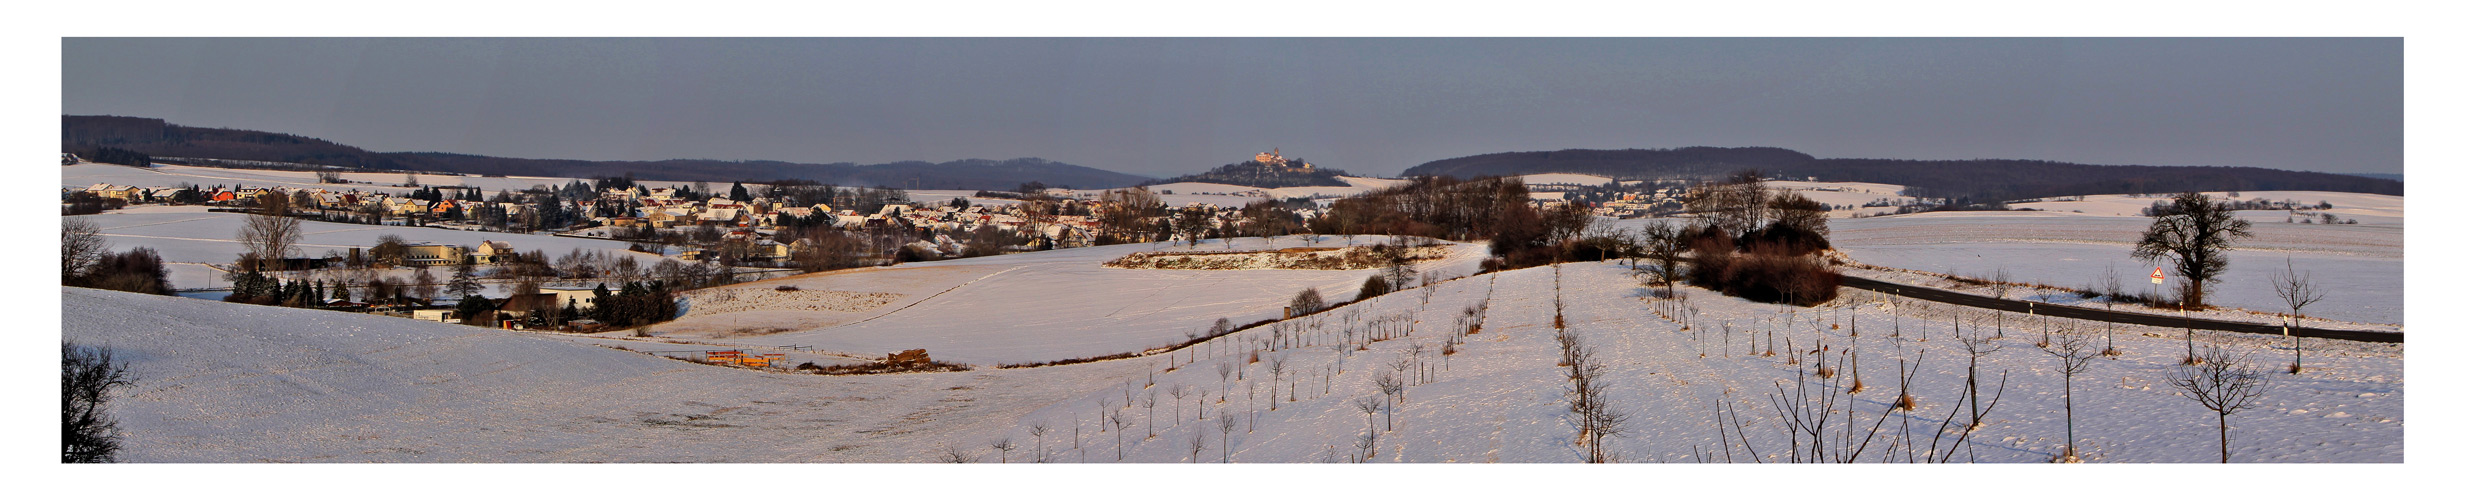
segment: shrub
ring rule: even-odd
[[[1355,301],[1362,301],[1391,292],[1390,283],[1381,275],[1372,275],[1365,280]]]
[[[1324,300],[1315,288],[1308,288],[1296,294],[1289,304],[1290,310],[1289,314],[1296,317],[1311,314],[1327,307]]]
[[[82,280],[88,285],[97,288],[137,293],[171,295],[173,290],[167,278],[167,270],[159,256],[151,248],[137,247],[126,252],[117,254],[106,253],[89,268]]]
[[[1719,228],[1707,228],[1695,232],[1693,246],[1696,264],[1688,270],[1687,278],[1690,283],[1728,295],[1764,302],[1792,302],[1798,305],[1812,305],[1828,301],[1836,297],[1841,277],[1813,253],[1791,254],[1795,249],[1789,244],[1758,243],[1751,252],[1737,252],[1732,241]]]

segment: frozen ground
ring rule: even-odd
[[[1008,460],[1175,462],[1192,460],[1189,438],[1202,439],[1197,461],[1564,462],[1579,460],[1551,326],[1552,304],[1562,289],[1569,329],[1591,340],[1607,363],[1610,404],[1635,415],[1633,432],[1608,439],[1610,450],[1634,462],[1786,461],[1788,441],[1766,397],[1815,360],[1750,356],[1748,339],[1787,338],[1785,345],[1859,355],[1835,383],[1857,378],[1874,389],[1848,399],[1862,433],[1896,392],[1895,367],[1910,361],[1917,410],[1906,423],[1920,450],[1955,402],[1965,361],[1952,356],[1951,323],[1991,326],[1990,314],[1927,303],[1892,304],[1853,292],[1828,310],[1755,305],[1694,290],[1692,329],[1657,316],[1620,265],[1584,262],[1443,281],[1427,299],[1412,289],[1297,321],[1281,347],[1264,327],[1165,355],[1045,368],[845,377],[799,375],[703,366],[584,344],[606,340],[482,329],[354,314],[260,307],[63,288],[64,339],[120,348],[141,380],[114,407],[129,436],[129,459],[148,462],[357,461],[933,461],[949,450],[990,462],[999,454],[986,443],[1005,436],[1018,445]],[[2306,342],[2310,373],[2277,376],[2257,407],[2232,416],[2232,445],[2237,462],[2404,462],[2404,346],[2316,340]],[[947,296],[922,302],[954,304],[929,322],[890,314],[872,332],[922,334],[932,326],[979,333],[943,339],[981,351],[1034,349],[1097,332],[1130,347],[1212,320],[1214,308],[1159,308],[1164,333],[1056,322],[1102,315],[996,302],[1070,291],[1070,304],[1126,305],[1207,297],[1207,288],[1123,286],[1143,279],[1094,280],[1065,270],[1094,267],[1111,251],[1082,250],[1019,255],[1015,261],[934,279],[987,284],[1045,265],[1065,284],[1025,279],[974,298]],[[2098,462],[2208,462],[2216,459],[2215,417],[2161,382],[2183,345],[2173,330],[2123,327],[2112,339],[2122,356],[2097,361],[2073,382],[2078,436],[2087,459]],[[2018,319],[1979,370],[2011,377],[2000,402],[1955,461],[2042,462],[2063,442],[2062,380],[2030,330],[2047,325],[2103,334],[2100,324],[2036,325]],[[1430,374],[1405,388],[1387,431],[1385,414],[1363,415],[1352,402],[1376,396],[1371,376],[1400,358],[1408,371]],[[2292,355],[2276,336],[2202,334],[2201,341],[2252,354],[2261,366],[2282,366]],[[1462,310],[1486,301],[1488,322],[1451,357],[1435,353]],[[1732,432],[1726,448],[1709,420],[1716,401],[1735,403],[1754,454]],[[1418,322],[1410,335],[1352,348],[1378,317]],[[1371,425],[1379,428],[1374,457],[1352,446]],[[1904,434],[1896,414],[1875,440],[1897,443]],[[1879,444],[1863,460],[1906,456],[1901,448]],[[1120,410],[1126,430],[1099,425],[1105,410]],[[1235,416],[1230,434],[1196,416]],[[1156,396],[1155,407],[1123,402]]]
[[[206,207],[148,205],[77,217],[95,222],[115,252],[141,246],[152,248],[170,265],[173,286],[180,288],[205,288],[227,286],[220,272],[205,265],[228,265],[244,251],[235,239],[248,214],[206,212]],[[626,242],[532,234],[450,230],[427,227],[382,226],[302,221],[298,256],[318,257],[331,250],[347,254],[351,247],[366,248],[374,246],[381,235],[394,234],[409,242],[433,242],[475,246],[484,241],[510,242],[520,253],[538,250],[554,258],[577,248],[629,253],[649,263],[663,257],[628,251]]]

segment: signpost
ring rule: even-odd
[[[2186,356],[2184,360],[2184,364],[2196,364],[2198,360],[2193,349],[2193,332],[2187,310],[2187,296],[2178,300],[2178,309],[2184,317],[2186,322]],[[2152,285],[2152,301],[2158,292],[2157,286],[2162,284],[2165,278],[2161,267],[2153,269],[2150,278]]]

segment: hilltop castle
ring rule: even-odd
[[[1287,172],[1309,172],[1314,170],[1314,165],[1305,161],[1294,164],[1281,155],[1279,147],[1270,152],[1263,152],[1256,155],[1254,161],[1272,167],[1278,167]]]

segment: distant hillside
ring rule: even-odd
[[[1325,186],[1345,187],[1350,185],[1337,177],[1350,175],[1342,170],[1320,168],[1303,159],[1282,157],[1279,148],[1272,152],[1260,153],[1253,160],[1220,166],[1203,173],[1150,182],[1154,184],[1185,182],[1226,184],[1270,189],[1289,187]]]
[[[2242,167],[2127,166],[2093,165],[2031,160],[1938,160],[1824,159],[1781,148],[1761,147],[1730,148],[1691,147],[1674,149],[1572,150],[1483,154],[1424,163],[1406,170],[1404,176],[1444,175],[1460,177],[1549,173],[1582,173],[1624,178],[1710,178],[1745,169],[1758,169],[1776,177],[1911,185],[1916,196],[2009,200],[2087,194],[2211,191],[2306,190],[2403,195],[2402,182],[2349,175]]]
[[[812,164],[771,161],[735,161],[688,159],[652,161],[601,161],[509,158],[434,152],[382,153],[297,135],[234,129],[186,127],[151,118],[104,116],[62,116],[62,151],[78,154],[112,147],[158,157],[202,158],[342,166],[369,169],[523,176],[602,177],[623,175],[681,181],[719,181],[801,179],[843,185],[878,185],[917,189],[1008,189],[1029,181],[1086,189],[1131,186],[1150,178],[1033,158],[997,160],[970,159],[939,163],[916,161],[869,165],[849,163]]]
[[[2385,179],[2403,182],[2403,173],[2359,173],[2357,174],[2350,174],[2356,176],[2379,179]]]

